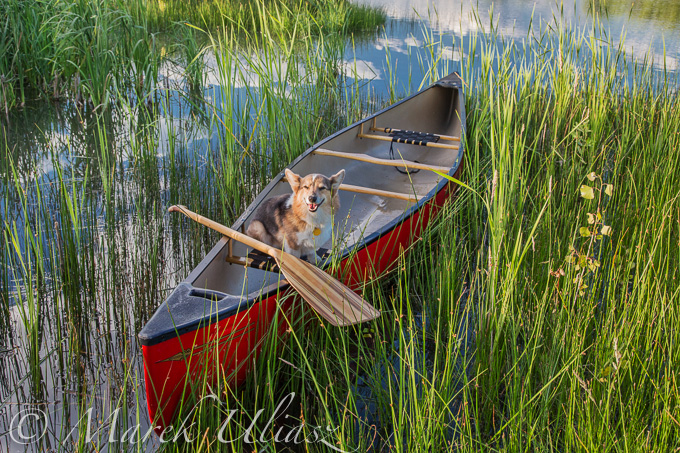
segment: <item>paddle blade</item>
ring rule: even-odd
[[[283,253],[275,257],[286,279],[298,292],[322,317],[335,326],[345,326],[372,320],[380,316],[380,311],[375,308],[343,284],[317,267],[307,262]]]

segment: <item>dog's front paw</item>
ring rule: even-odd
[[[304,254],[300,256],[300,259],[304,260],[313,264],[317,263],[316,262],[316,258],[315,260],[314,255]]]
[[[302,257],[301,258],[319,267],[323,267],[323,264],[325,264],[325,259],[321,256],[316,253],[317,252],[313,252],[308,254],[302,255]]]

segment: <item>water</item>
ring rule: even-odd
[[[520,0],[457,2],[444,0],[359,0],[360,3],[383,8],[390,18],[383,29],[376,32],[374,40],[356,46],[356,52],[348,52],[345,66],[347,74],[373,81],[371,89],[380,94],[387,95],[390,79],[395,80],[402,92],[416,90],[422,83],[424,76],[417,59],[428,53],[424,46],[432,42],[443,48],[443,58],[450,60],[452,70],[459,70],[461,55],[465,59],[468,39],[476,33],[487,33],[491,32],[490,19],[493,18],[494,29],[506,40],[513,40],[518,43],[527,42],[530,28],[535,31],[545,27],[555,28],[556,21],[588,35],[594,23],[600,22],[615,45],[623,42],[628,57],[640,59],[647,55],[652,56],[656,70],[676,74],[680,66],[680,3],[670,0],[655,1],[647,0],[632,2],[621,1],[598,1],[576,0],[561,2],[545,0],[531,3]]]
[[[62,300],[49,301],[58,309],[45,308],[45,335],[39,352],[44,361],[38,377],[28,372],[27,334],[15,305],[9,309],[4,325],[9,325],[0,337],[0,399],[0,449],[20,449],[21,445],[6,434],[15,418],[31,408],[45,411],[48,416],[48,446],[58,445],[58,438],[74,429],[83,413],[78,410],[79,392],[86,392],[99,420],[105,420],[118,406],[118,398],[126,398],[128,413],[119,415],[130,426],[140,419],[143,433],[147,428],[140,350],[135,337],[145,319],[153,312],[156,303],[173,288],[211,245],[212,239],[193,230],[181,235],[161,212],[167,204],[190,197],[193,189],[216,183],[204,180],[212,151],[219,147],[224,131],[219,125],[205,121],[205,111],[181,94],[182,79],[168,69],[164,76],[171,88],[157,110],[117,108],[107,113],[101,130],[92,115],[80,114],[72,104],[29,103],[25,109],[14,111],[1,126],[10,154],[25,184],[37,177],[45,189],[55,186],[55,161],[65,170],[68,182],[89,178],[92,203],[86,206],[96,219],[88,225],[101,229],[93,258],[83,264],[94,280],[93,311],[88,313],[87,350],[77,362],[60,368],[55,357],[72,345],[74,333],[57,334],[59,308],[66,309]],[[432,42],[451,71],[458,70],[468,57],[466,44],[475,33],[490,31],[489,16],[502,39],[526,42],[529,28],[549,28],[556,17],[586,34],[595,19],[601,21],[616,44],[625,37],[625,49],[634,59],[651,54],[656,70],[677,74],[680,44],[680,4],[672,1],[637,1],[632,8],[624,1],[554,3],[546,1],[530,5],[522,1],[479,2],[475,5],[446,1],[368,0],[369,5],[384,7],[389,17],[385,27],[348,44],[342,67],[349,87],[358,78],[364,94],[371,93],[373,101],[365,109],[372,110],[423,85]],[[217,78],[209,72],[204,95],[218,106],[223,94]],[[258,90],[260,82],[254,76],[238,86],[225,88],[235,97],[244,97],[247,90]],[[113,202],[116,210],[107,212],[106,174],[119,180]],[[204,212],[216,212],[220,202],[217,191],[199,199]],[[3,199],[0,204],[3,220],[18,220],[19,206],[5,206]],[[101,155],[102,139],[118,163],[111,168],[106,167],[107,157]],[[10,272],[3,269],[2,283],[15,291]],[[256,116],[258,96],[246,109],[247,114]],[[153,437],[140,446],[150,450],[158,445]],[[58,193],[46,191],[50,203],[57,205]],[[215,67],[214,57],[206,56],[207,71]],[[149,140],[143,148],[150,152],[140,152],[139,139]],[[11,180],[3,162],[4,185]],[[249,194],[233,210],[243,208]],[[29,444],[27,448],[37,450],[44,446]],[[34,380],[39,379],[39,392],[34,390]],[[194,244],[188,249],[177,244]],[[364,395],[368,407],[371,395]],[[342,126],[340,119],[331,129]],[[254,181],[254,188],[264,181]]]

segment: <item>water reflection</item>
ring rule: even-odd
[[[371,78],[378,83],[372,87],[378,91],[389,91],[390,76],[404,91],[413,91],[420,85],[423,75],[419,62],[423,54],[430,52],[425,43],[440,42],[444,47],[452,46],[443,56],[453,62],[452,70],[458,69],[456,61],[461,59],[460,42],[478,33],[486,34],[493,32],[507,39],[523,42],[530,40],[532,33],[567,25],[579,34],[589,36],[593,27],[602,31],[617,45],[623,43],[628,56],[638,59],[652,57],[655,69],[675,72],[678,68],[680,35],[680,2],[644,0],[633,4],[622,0],[570,0],[559,2],[546,0],[530,3],[520,0],[482,1],[457,3],[446,0],[355,0],[360,3],[383,8],[391,18],[382,30],[377,31],[375,41],[349,50],[345,70],[350,77]],[[387,74],[387,67],[395,68],[398,74]],[[389,50],[386,58],[385,49]]]

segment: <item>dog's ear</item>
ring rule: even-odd
[[[329,178],[331,184],[331,188],[333,192],[337,192],[338,189],[344,179],[345,175],[345,170],[343,169]]]
[[[290,185],[293,191],[293,192],[297,192],[299,188],[301,179],[299,175],[296,174],[289,169],[285,169],[285,174],[286,178]]]

